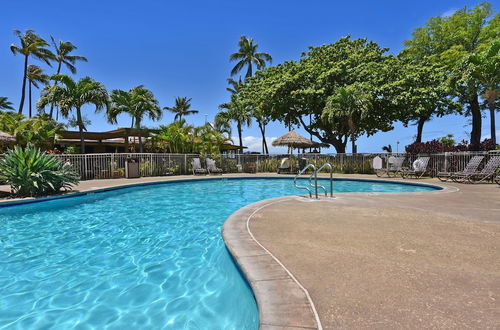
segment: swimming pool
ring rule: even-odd
[[[267,198],[305,193],[294,188],[290,178],[280,179],[226,179],[196,180],[139,186],[81,196],[14,206],[0,209],[0,328],[48,328],[117,329],[148,328],[185,329],[256,329],[258,325],[258,310],[251,290],[241,275],[226,249],[220,233],[223,222],[230,214],[245,205]],[[338,192],[417,192],[435,190],[430,186],[410,185],[369,181],[337,180],[333,189]]]

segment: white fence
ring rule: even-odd
[[[66,162],[71,163],[79,173],[82,180],[97,179],[106,179],[124,177],[124,170],[127,158],[132,158],[138,160],[141,176],[156,176],[192,174],[192,159],[201,156],[192,154],[146,153],[133,153],[111,154],[68,154],[56,155]],[[373,173],[371,166],[372,159],[378,155],[385,160],[391,155],[405,157],[404,167],[409,167],[418,156],[425,156],[400,153],[358,153],[356,154],[296,154],[291,157],[291,172],[295,172],[307,163],[312,163],[319,167],[326,162],[331,163],[336,173],[351,173],[368,174]],[[223,169],[225,173],[245,172],[246,173],[275,172],[279,166],[282,159],[290,156],[285,154],[262,155],[246,154],[238,155],[222,155],[216,159],[217,166]],[[440,171],[458,171],[463,169],[471,157],[475,155],[485,155],[484,164],[492,154],[500,155],[498,151],[490,152],[455,152],[431,154],[428,170],[428,175],[433,176]]]

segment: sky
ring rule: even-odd
[[[186,118],[190,124],[201,125],[207,120],[211,122],[218,110],[218,105],[229,100],[230,95],[226,90],[228,77],[234,63],[229,62],[229,55],[237,50],[237,43],[241,35],[254,38],[261,51],[271,53],[274,64],[298,58],[307,47],[331,43],[349,34],[354,38],[365,37],[397,54],[414,29],[425,24],[429,17],[447,15],[464,6],[472,7],[480,1],[421,0],[417,1],[294,1],[219,1],[103,0],[69,1],[55,0],[39,1],[28,0],[24,1],[3,1],[2,6],[2,18],[0,25],[0,96],[6,96],[17,106],[20,98],[23,59],[19,56],[13,56],[9,48],[10,44],[19,43],[12,31],[32,29],[49,41],[51,35],[58,39],[74,43],[78,48],[74,53],[88,58],[88,63],[78,63],[76,78],[90,76],[104,84],[108,90],[117,89],[127,90],[141,84],[153,91],[162,106],[172,106],[176,96],[192,97],[192,107],[200,113]],[[359,138],[357,152],[379,152],[384,145],[392,144],[394,150],[403,150],[405,145],[410,144],[416,134],[416,126],[404,127],[396,122],[394,131]],[[423,139],[427,140],[453,134],[456,140],[468,139],[470,119],[458,116],[447,116],[427,123],[424,129]],[[85,115],[91,122],[88,131],[99,131],[117,128],[105,121],[103,114],[94,114],[92,108],[86,108]],[[261,137],[256,123],[243,131],[245,145],[252,151],[260,151]],[[276,122],[269,125],[267,132],[269,142],[287,132],[283,124]],[[144,121],[145,125],[153,127],[173,121],[173,114],[165,112],[161,122]],[[130,127],[130,118],[124,115],[118,119],[118,127]],[[483,119],[483,137],[489,137],[489,119],[486,115]],[[30,60],[32,64],[41,65],[50,74],[56,70],[36,60]],[[500,10],[500,0],[491,1],[495,11]],[[286,152],[286,148],[273,148],[269,152]],[[322,152],[335,152],[332,147]],[[34,99],[38,99],[38,91],[34,91]],[[298,129],[299,133],[306,135],[305,131]]]

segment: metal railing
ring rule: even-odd
[[[288,158],[294,173],[298,172],[300,168],[299,163],[312,164],[322,171],[328,170],[322,166],[327,163],[331,164],[330,172],[350,174],[373,174],[374,172],[371,166],[373,158],[377,156],[382,157],[385,167],[390,156],[399,156],[406,157],[402,167],[410,168],[419,155],[400,153],[359,153],[355,154],[295,154],[291,156],[287,154],[271,154],[267,155],[253,154],[221,155],[215,158],[217,167],[221,168],[226,173],[235,173],[239,172],[254,173],[276,172],[283,158]],[[107,154],[69,154],[55,155],[64,161],[72,164],[80,175],[82,180],[97,179],[107,179],[123,177],[126,159],[130,157],[137,159],[141,176],[185,175],[192,173],[192,158],[200,157],[200,155],[190,154],[148,153],[125,153],[121,154],[109,153]],[[430,154],[430,159],[427,175],[433,176],[442,171],[458,171],[463,170],[470,159],[476,155],[484,155],[482,166],[487,162],[492,155],[500,153],[493,151],[488,152],[454,152]]]
[[[316,172],[317,174],[316,168],[313,164],[309,164],[306,166],[301,170],[300,170],[294,178],[294,186],[299,189],[303,189],[308,191],[310,199],[311,197],[312,199],[312,193],[310,188],[311,184],[311,176],[315,176],[317,181]],[[309,169],[310,169],[314,170],[309,178],[309,186],[301,186],[297,184],[297,179],[304,173]],[[316,198],[318,198],[317,187],[317,185],[315,191]]]

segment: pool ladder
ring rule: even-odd
[[[318,188],[323,189],[325,196],[329,196],[327,190],[324,186],[318,184],[317,173],[321,171],[323,168],[328,167],[330,176],[329,178],[330,186],[330,197],[333,197],[333,169],[332,164],[326,163],[318,168],[313,164],[309,164],[297,173],[297,174],[294,178],[294,186],[299,189],[303,189],[308,191],[310,199],[312,197],[312,193],[311,188],[315,189],[314,190],[315,198],[318,199]],[[312,173],[309,177],[308,186],[297,185],[297,179],[309,169],[312,169]]]

